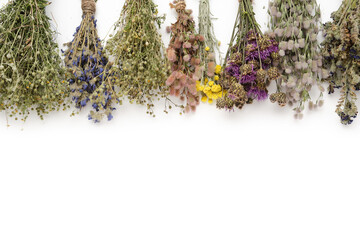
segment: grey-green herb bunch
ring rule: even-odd
[[[92,110],[89,115],[89,119],[95,122],[99,122],[104,114],[107,116],[108,120],[112,120],[112,111],[114,108],[110,105],[112,96],[112,90],[107,89],[103,82],[107,77],[109,70],[110,69],[105,67],[108,62],[108,58],[104,55],[102,44],[97,32],[97,21],[94,16],[96,9],[96,5],[94,0],[82,0],[82,4],[83,14],[81,24],[77,27],[74,35],[74,39],[70,42],[64,45],[68,47],[64,53],[66,66],[68,70],[68,74],[67,78],[70,85],[71,92],[70,95],[77,109],[83,109],[89,102],[92,106]]]
[[[222,87],[219,83],[222,68],[221,67],[221,55],[219,47],[220,43],[215,36],[214,29],[212,21],[213,21],[212,15],[210,9],[210,0],[199,0],[199,34],[205,38],[204,42],[201,42],[200,49],[200,57],[201,61],[204,66],[201,79],[197,83],[197,90],[201,92],[202,97],[201,98],[202,102],[207,102],[211,103],[215,100],[220,99],[223,95]],[[219,60],[216,59],[216,54],[220,55],[219,56]]]
[[[309,110],[323,105],[322,97],[324,89],[321,85],[321,79],[328,77],[328,73],[322,68],[323,60],[320,51],[318,40],[318,35],[321,29],[321,18],[320,9],[315,0],[272,0],[269,5],[269,13],[271,17],[270,27],[272,31],[271,33],[279,43],[280,55],[278,67],[282,76],[277,81],[277,92],[270,96],[270,101],[277,102],[280,106],[291,105],[295,105],[295,118],[302,118],[302,112],[309,101]],[[316,101],[312,101],[310,93],[313,86],[317,86],[319,90],[319,95]]]
[[[158,30],[165,17],[159,17],[157,7],[152,0],[126,0],[120,18],[116,24],[116,34],[109,39],[106,46],[109,55],[115,59],[113,69],[109,73],[114,74],[115,78],[111,83],[114,84],[117,96],[121,101],[123,97],[126,97],[132,102],[143,105],[147,104],[147,113],[155,117],[153,109],[154,101],[163,98],[167,99],[168,93],[168,89],[165,84],[169,71],[169,65],[167,60],[164,55],[165,48]]]
[[[45,0],[12,0],[0,10],[0,110],[4,111],[16,119],[26,120],[31,110],[35,110],[42,120],[44,115],[55,110],[65,109],[68,107],[65,100],[68,95],[68,85],[64,79],[64,69],[58,51],[58,47],[54,40],[54,33],[51,29],[49,19],[45,13],[45,9],[49,2]]]
[[[340,88],[341,93],[341,97],[337,106],[336,111],[340,118],[342,123],[346,125],[352,123],[353,119],[357,117],[358,111],[356,104],[357,97],[355,91],[360,90],[360,37],[359,33],[360,19],[360,5],[358,0],[343,0],[341,7],[336,12],[332,13],[332,17],[333,21],[325,24],[325,40],[322,45],[322,50],[325,60],[325,66],[330,70],[329,87],[329,94],[334,93],[334,88]]]

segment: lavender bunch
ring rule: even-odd
[[[239,8],[229,49],[225,59],[227,60],[224,77],[220,80],[223,87],[228,93],[217,101],[217,107],[221,109],[230,109],[237,108],[241,109],[245,104],[249,104],[256,100],[262,100],[267,99],[268,95],[267,87],[269,86],[271,81],[276,80],[280,76],[278,71],[273,62],[279,59],[278,48],[278,43],[267,35],[263,35],[255,18],[252,5],[252,1],[248,0],[239,0]]]
[[[322,53],[325,59],[324,63],[330,72],[330,78],[328,79],[329,87],[329,94],[334,93],[335,89],[339,88],[341,93],[341,97],[335,111],[341,119],[342,124],[351,124],[356,116],[357,118],[358,110],[356,103],[357,98],[356,91],[360,91],[360,37],[359,33],[360,19],[360,5],[358,0],[344,0],[338,10],[331,15],[333,21],[325,24],[325,40],[322,45]]]
[[[65,72],[58,51],[58,47],[54,39],[54,33],[51,29],[50,20],[45,13],[45,9],[50,3],[45,0],[12,0],[0,10],[0,111],[4,111],[16,120],[20,117],[24,122],[32,110],[36,112],[42,120],[44,115],[61,109],[65,110],[68,106],[65,100],[68,95],[68,86],[65,80]]]
[[[278,67],[282,76],[276,81],[277,85],[277,92],[270,95],[270,100],[277,103],[281,106],[289,105],[290,106],[295,105],[295,118],[302,118],[305,105],[309,101],[309,108],[313,109],[323,104],[322,98],[324,89],[321,85],[322,78],[328,77],[327,71],[322,68],[323,62],[317,38],[321,27],[321,18],[320,9],[315,0],[272,0],[269,5],[269,12],[271,19],[270,24],[271,34],[279,43],[280,50],[279,53],[280,57]],[[316,101],[311,100],[310,92],[314,86],[317,86],[320,92]]]
[[[85,107],[90,103],[93,109],[89,115],[89,119],[98,122],[102,119],[103,114],[107,115],[108,120],[112,120],[112,111],[115,109],[109,104],[112,97],[112,90],[104,87],[103,83],[108,74],[109,68],[104,67],[108,64],[108,60],[104,53],[101,41],[98,35],[96,27],[96,21],[94,16],[96,9],[96,1],[92,0],[82,0],[82,6],[83,14],[81,24],[77,27],[74,35],[74,39],[70,42],[64,45],[68,48],[63,53],[65,57],[65,64],[68,70],[68,80],[71,92],[70,95],[71,96],[76,108],[80,110]]]

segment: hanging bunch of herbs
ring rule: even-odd
[[[268,95],[267,87],[269,86],[270,82],[278,79],[280,75],[278,70],[274,65],[274,61],[279,60],[278,47],[278,43],[267,35],[263,35],[255,18],[251,0],[239,0],[239,8],[229,49],[226,58],[226,64],[224,76],[221,80],[221,84],[227,92],[224,97],[220,98],[217,102],[217,107],[221,109],[234,109],[235,107],[241,109],[245,104],[249,104],[256,100],[262,100],[267,99]]]
[[[220,76],[222,68],[220,64],[221,60],[217,60],[216,55],[220,56],[220,51],[219,47],[220,43],[216,38],[214,33],[214,29],[212,21],[212,15],[210,9],[210,0],[200,0],[199,5],[199,34],[204,36],[205,40],[200,46],[200,59],[204,66],[204,69],[200,80],[196,82],[197,89],[201,94],[201,98],[202,102],[207,102],[211,103],[216,100],[222,97],[224,93],[220,84],[219,83]]]
[[[103,50],[102,44],[97,32],[97,19],[95,21],[96,1],[92,0],[82,0],[82,6],[83,14],[81,24],[77,27],[74,35],[74,39],[70,42],[65,44],[67,48],[64,53],[65,59],[65,64],[68,70],[67,78],[70,86],[70,95],[74,103],[76,108],[80,110],[85,107],[90,103],[92,107],[92,110],[89,115],[89,118],[97,122],[102,119],[103,114],[107,115],[108,120],[112,120],[112,111],[115,109],[109,104],[112,97],[112,90],[105,88],[101,89],[98,87],[103,86],[108,87],[107,85],[103,85],[103,81],[106,79],[109,68],[105,68],[108,62],[108,60]]]
[[[202,78],[204,69],[200,54],[200,49],[205,40],[203,36],[197,33],[195,27],[195,23],[192,16],[192,10],[186,8],[186,3],[182,0],[176,0],[169,4],[171,8],[175,9],[178,15],[177,20],[168,30],[171,32],[171,38],[169,46],[167,50],[167,57],[171,64],[171,74],[166,83],[170,88],[170,94],[179,97],[182,101],[186,101],[185,112],[195,111],[196,107],[199,103],[199,96],[197,91],[196,82]]]
[[[65,80],[64,69],[58,51],[58,47],[54,39],[54,33],[51,28],[50,21],[45,12],[45,9],[49,2],[45,0],[12,0],[0,10],[0,111],[4,111],[11,117],[25,121],[32,110],[36,111],[40,118],[52,111],[68,108],[65,100],[68,95],[68,85]]]
[[[110,73],[113,77],[110,83],[115,89],[117,98],[121,99],[126,96],[131,102],[147,106],[147,113],[154,116],[154,100],[167,99],[168,93],[168,89],[165,84],[169,71],[169,65],[167,60],[164,55],[165,49],[158,29],[161,25],[165,17],[159,17],[157,7],[152,0],[126,0],[120,18],[116,24],[116,33],[107,42],[106,49],[109,55],[115,59],[113,67]]]
[[[323,60],[320,51],[318,40],[318,36],[321,26],[321,18],[320,9],[315,0],[288,0],[282,1],[274,0],[269,3],[269,12],[271,19],[270,26],[271,30],[270,34],[274,36],[279,43],[280,52],[279,50],[280,59],[278,67],[282,75],[277,81],[277,92],[270,95],[270,101],[277,102],[280,106],[291,105],[295,105],[295,118],[302,118],[305,105],[309,101],[309,109],[313,109],[324,104],[322,98],[324,89],[321,85],[322,78],[328,77],[327,71],[322,68],[323,64]],[[315,102],[311,99],[310,92],[313,88],[316,85],[320,92],[318,97]]]
[[[329,87],[329,94],[334,93],[335,89],[339,88],[341,93],[341,97],[337,106],[336,111],[340,118],[342,123],[346,125],[351,124],[358,113],[358,109],[356,105],[356,91],[360,90],[360,37],[359,33],[360,19],[360,5],[358,0],[343,0],[342,4],[338,10],[332,14],[332,21],[325,24],[325,40],[322,45],[322,52],[325,62],[325,66],[330,70]]]

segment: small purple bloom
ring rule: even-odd
[[[235,77],[238,79],[239,79],[240,75],[240,66],[238,66],[238,65],[234,63],[230,63],[228,67],[226,69],[227,72],[230,76]]]
[[[257,73],[253,71],[251,74],[247,75],[243,75],[241,78],[240,83],[243,84],[250,83],[254,83],[256,79]]]
[[[251,99],[263,100],[267,99],[268,95],[266,91],[264,90],[262,90],[256,87],[252,87],[248,92],[248,97],[253,98]]]

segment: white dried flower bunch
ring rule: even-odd
[[[321,30],[321,16],[319,7],[315,0],[272,0],[269,5],[269,13],[271,18],[270,25],[270,33],[279,43],[280,52],[279,50],[280,59],[278,63],[279,70],[281,71],[282,76],[277,82],[277,93],[272,94],[270,98],[272,102],[276,102],[280,103],[278,97],[286,95],[286,103],[291,106],[293,105],[296,112],[295,118],[303,118],[302,110],[303,111],[307,102],[309,102],[309,108],[312,109],[323,104],[322,97],[324,90],[321,84],[322,79],[328,77],[327,71],[323,69],[323,59],[321,55],[319,47],[318,36]],[[319,94],[314,102],[309,94],[313,86],[317,86]]]

